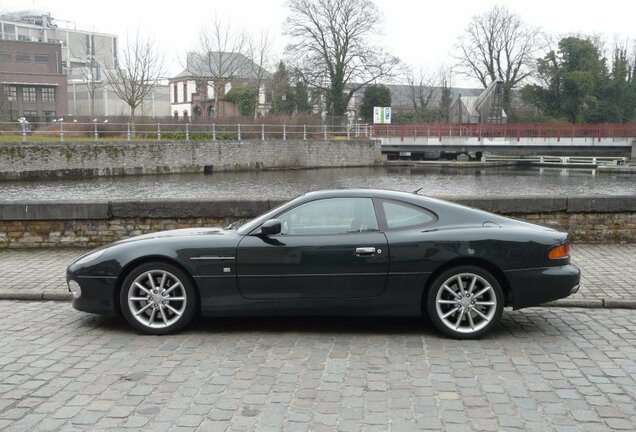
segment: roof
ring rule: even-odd
[[[207,54],[207,55],[194,52],[188,52],[186,62],[186,68],[180,73],[172,78],[207,77],[214,77],[221,74],[225,77],[229,77],[247,79],[257,79],[257,71],[262,71],[265,79],[271,78],[271,73],[257,65],[244,55],[236,52],[218,52],[214,51]]]

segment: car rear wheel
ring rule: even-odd
[[[127,321],[137,330],[143,333],[161,335],[175,332],[186,326],[193,318],[198,307],[196,292],[190,280],[185,273],[175,266],[161,262],[152,262],[141,265],[133,270],[125,279],[120,294],[120,301],[122,312]]]
[[[474,266],[460,266],[449,269],[438,276],[432,284],[427,296],[427,309],[428,315],[435,327],[441,332],[448,336],[458,339],[468,339],[477,338],[490,332],[498,323],[502,315],[504,303],[503,290],[495,277],[484,269]]]

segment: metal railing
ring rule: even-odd
[[[391,138],[409,138],[418,137],[437,138],[441,141],[444,137],[487,138],[510,138],[518,140],[522,138],[555,138],[558,142],[562,139],[577,138],[630,138],[636,137],[636,124],[605,124],[583,125],[553,125],[531,124],[403,124],[401,125],[374,125],[372,135],[376,137]]]
[[[636,124],[561,125],[511,124],[487,124],[483,125],[461,124],[417,124],[383,125],[356,124],[342,125],[318,124],[251,124],[178,123],[133,123],[111,122],[105,120],[90,122],[65,121],[20,123],[16,122],[0,122],[0,142],[131,141],[204,141],[239,140],[341,140],[383,138],[413,138],[422,137],[443,139],[448,137],[477,138],[505,138],[518,141],[522,138],[548,138],[557,140],[573,138],[592,138],[600,140],[604,138],[636,138]]]
[[[372,127],[367,124],[335,125],[321,124],[240,124],[166,123],[119,123],[104,121],[97,121],[88,123],[56,121],[47,123],[35,122],[26,123],[8,122],[0,123],[0,142],[43,142],[92,141],[96,142],[109,141],[211,141],[234,140],[356,140],[372,138]]]

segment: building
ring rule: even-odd
[[[450,123],[479,124],[491,123],[498,124],[507,122],[507,116],[503,108],[503,102],[504,84],[503,80],[495,80],[477,96],[464,96],[460,95],[451,107],[450,114]]]
[[[57,43],[47,43],[7,40],[0,40],[0,84],[2,88],[2,97],[0,107],[2,111],[2,116],[5,120],[13,121],[20,117],[24,117],[31,121],[51,121],[56,117],[65,115],[68,111],[67,78],[62,67],[61,52],[61,45]]]
[[[81,81],[85,79],[87,74],[94,74],[96,79],[103,79],[102,68],[117,66],[118,39],[116,35],[79,30],[75,29],[74,23],[53,19],[49,13],[28,10],[3,14],[0,18],[1,39],[8,40],[53,43],[57,43],[61,45],[62,62],[67,71],[69,81],[77,80]]]
[[[175,118],[201,120],[217,117],[229,117],[239,115],[234,104],[222,101],[223,96],[234,87],[244,85],[255,85],[260,71],[263,81],[260,89],[258,110],[262,114],[268,112],[271,105],[271,94],[265,90],[266,84],[271,78],[271,74],[264,70],[240,53],[216,52],[210,52],[206,57],[192,52],[187,54],[186,67],[181,73],[169,80],[170,105],[172,114]],[[219,112],[215,114],[215,106],[218,106]],[[220,94],[215,94],[215,87]],[[223,81],[215,83],[215,79]]]

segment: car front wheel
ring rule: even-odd
[[[120,294],[120,303],[123,314],[127,321],[137,330],[144,333],[158,335],[176,332],[186,326],[194,317],[197,306],[197,298],[194,287],[185,273],[175,266],[161,262],[153,262],[141,265],[133,270],[125,279]]]
[[[459,266],[448,270],[439,275],[432,284],[427,296],[427,309],[428,315],[435,327],[447,336],[458,339],[470,339],[482,336],[491,331],[498,323],[503,312],[504,298],[502,289],[496,278],[486,271],[476,266]]]

